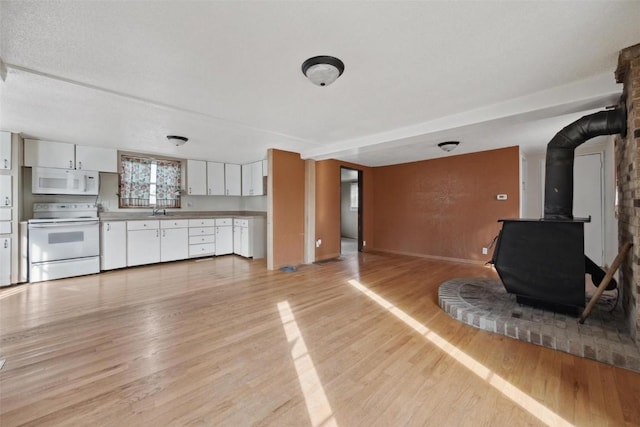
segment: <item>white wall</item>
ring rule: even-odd
[[[604,258],[607,265],[611,264],[618,251],[618,234],[617,219],[615,215],[615,201],[616,189],[615,166],[614,137],[608,136],[594,138],[577,148],[576,155],[601,153],[603,157],[603,171],[604,181],[603,185],[604,201]],[[525,189],[522,194],[525,199],[523,217],[536,219],[543,217],[543,189],[542,185],[545,156],[545,151],[526,154]]]

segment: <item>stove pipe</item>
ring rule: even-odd
[[[620,133],[624,136],[626,132],[627,118],[625,102],[622,98],[615,109],[598,112],[581,118],[562,129],[548,144],[546,154],[544,215],[544,219],[573,220],[573,195],[574,185],[573,181],[574,163],[574,152],[577,147],[593,137]]]

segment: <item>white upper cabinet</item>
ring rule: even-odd
[[[207,162],[207,195],[225,195],[225,167],[224,163],[216,162]]]
[[[264,194],[263,185],[263,165],[261,160],[253,163],[242,165],[242,196],[256,196]]]
[[[0,175],[0,207],[12,207],[12,175]]]
[[[0,169],[7,170],[11,169],[11,132],[0,131]]]
[[[207,162],[198,160],[187,160],[187,169],[186,173],[187,179],[187,195],[207,195]]]
[[[232,196],[241,196],[241,166],[236,164],[225,164],[225,194]]]
[[[88,170],[90,171],[113,172],[113,173],[118,172],[118,167],[117,150],[107,148],[95,147],[76,145],[75,149],[76,161],[76,169]]]
[[[27,139],[24,142],[24,160],[25,166],[36,167],[48,167],[68,169],[75,169],[75,144]]]
[[[34,167],[47,167],[67,169],[80,169],[92,171],[109,172],[117,172],[117,149],[83,146],[67,143],[26,139],[24,142],[24,160],[25,166]]]

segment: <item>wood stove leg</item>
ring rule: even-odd
[[[630,242],[627,242],[616,257],[611,266],[584,310],[579,319],[579,323],[582,325],[591,312],[596,303],[599,299],[622,262],[626,257],[630,249],[634,245]]]

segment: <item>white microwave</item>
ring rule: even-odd
[[[54,194],[77,195],[98,195],[99,187],[99,171],[93,171],[34,167],[32,170],[32,194]]]

